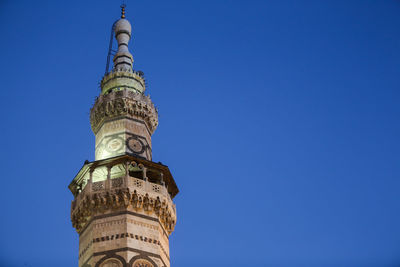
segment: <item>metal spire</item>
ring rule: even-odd
[[[124,19],[125,17],[125,11],[126,5],[124,2],[121,6],[121,19]]]

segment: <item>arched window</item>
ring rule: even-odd
[[[122,263],[117,259],[109,259],[107,260],[101,264],[101,267],[122,267]]]

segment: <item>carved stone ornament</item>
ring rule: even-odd
[[[117,189],[101,192],[87,193],[83,199],[77,203],[73,203],[71,213],[71,220],[74,228],[75,228],[79,234],[89,221],[90,221],[91,217],[108,212],[124,210],[143,211],[149,214],[155,213],[159,219],[164,228],[170,233],[173,231],[176,223],[176,216],[166,200],[161,201],[159,197],[150,197],[148,193],[140,194],[135,189],[132,193],[129,188],[124,188],[122,189]]]
[[[133,267],[154,267],[149,261],[142,259],[138,259],[140,260],[136,260],[133,264]]]
[[[94,133],[98,131],[103,122],[114,117],[127,116],[136,119],[140,119],[145,122],[151,134],[154,132],[158,125],[158,113],[154,105],[149,97],[142,94],[127,90],[118,91],[112,92],[106,95],[101,95],[97,98],[95,103],[91,110],[90,117],[91,126]]]

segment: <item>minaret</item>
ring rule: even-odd
[[[172,200],[179,191],[168,167],[160,163],[152,162],[152,152],[151,137],[158,124],[158,113],[149,96],[144,95],[145,83],[143,73],[133,71],[133,58],[128,49],[128,43],[131,37],[131,25],[125,18],[125,9],[123,5],[121,17],[113,27],[118,45],[118,50],[113,59],[114,66],[111,72],[105,74],[101,82],[101,92],[91,109],[90,118],[91,126],[96,138],[95,147],[95,162],[86,161],[69,186],[74,196],[71,208],[71,218],[73,226],[79,234],[79,267],[170,267],[169,244],[169,236],[174,229],[176,222],[176,209]]]

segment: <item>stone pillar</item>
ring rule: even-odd
[[[106,189],[110,189],[111,187],[111,168],[112,168],[111,166],[107,166],[107,178],[105,183],[105,187]]]

